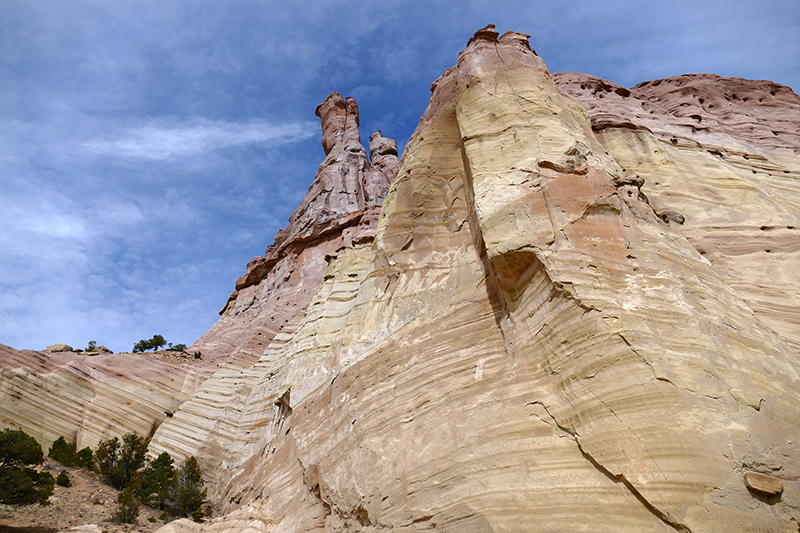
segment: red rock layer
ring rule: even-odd
[[[666,139],[683,138],[699,144],[746,148],[755,153],[778,150],[800,150],[800,98],[788,87],[769,81],[738,78],[725,78],[711,74],[691,74],[639,83],[630,90],[592,75],[570,72],[553,74],[560,90],[578,99],[588,112],[595,130],[611,127],[645,128]]]

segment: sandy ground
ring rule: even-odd
[[[111,522],[111,518],[118,508],[116,501],[118,491],[103,483],[96,473],[83,469],[65,467],[49,458],[42,466],[42,470],[47,470],[55,477],[64,469],[72,482],[70,487],[54,486],[54,492],[50,499],[50,505],[45,506],[33,505],[16,507],[0,504],[0,533],[15,531],[22,533],[44,533],[49,530],[66,530],[80,526],[94,524],[103,532],[150,532],[164,525],[165,521],[158,519],[161,512],[142,505],[139,510],[139,516],[134,524],[116,524]]]

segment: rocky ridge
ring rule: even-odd
[[[303,203],[263,257],[252,261],[214,328],[194,345],[229,362],[195,387],[154,432],[150,452],[199,456],[218,517],[200,526],[188,521],[171,522],[163,531],[498,531],[797,531],[800,518],[800,387],[797,314],[800,199],[800,98],[776,84],[695,75],[641,84],[629,90],[592,76],[570,73],[552,75],[521,32],[497,33],[491,25],[475,33],[455,65],[433,83],[430,104],[408,144],[396,177],[396,149],[378,134],[370,143],[371,161],[358,141],[356,102],[334,94],[319,106],[326,157]],[[31,361],[14,367],[31,383],[54,364],[27,353]],[[20,394],[20,405],[32,404],[29,391]]]

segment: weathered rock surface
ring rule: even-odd
[[[455,65],[434,82],[429,105],[408,145],[395,179],[396,148],[377,134],[370,141],[371,162],[358,139],[356,103],[334,94],[319,106],[326,157],[305,199],[263,257],[252,261],[216,326],[193,346],[230,361],[211,376],[154,432],[150,452],[199,456],[218,517],[201,525],[179,520],[164,527],[163,532],[197,531],[559,531],[796,531],[800,520],[800,393],[798,237],[800,198],[797,96],[769,82],[686,76],[625,89],[590,76],[568,73],[552,77],[524,34],[509,32],[500,37],[491,25],[475,34]]]
[[[755,472],[747,472],[744,476],[744,481],[748,488],[766,495],[780,495],[783,490],[783,484],[779,479]]]
[[[592,127],[601,143],[623,167],[634,170],[644,181],[643,189],[654,208],[706,258],[731,288],[735,289],[762,322],[774,330],[798,352],[800,346],[800,176],[800,98],[787,87],[770,82],[728,78],[705,74],[682,76],[642,83],[628,90],[587,74],[561,73],[554,76],[560,89],[578,99],[591,116]]]
[[[340,249],[311,303],[270,345],[257,365],[239,375],[209,380],[207,394],[226,395],[224,416],[211,417],[215,426],[198,449],[215,481],[211,492],[223,517],[204,527],[211,531],[255,527],[264,531],[362,530],[525,531],[795,530],[798,517],[798,362],[794,317],[752,304],[765,285],[744,292],[688,230],[717,217],[742,247],[751,236],[740,231],[765,224],[762,217],[797,217],[796,151],[736,123],[751,120],[728,108],[706,138],[673,113],[661,117],[583,104],[562,93],[522,33],[499,35],[490,27],[478,32],[454,66],[434,84],[431,102],[407,148],[400,171],[385,199],[375,241]],[[746,147],[781,170],[759,181],[728,170],[725,183],[708,176],[718,157],[709,148],[731,152]],[[662,193],[662,172],[641,154],[643,141],[628,138],[636,133],[661,149],[661,134],[683,165],[703,164]],[[756,500],[741,479],[743,469],[768,473],[785,487],[779,503]],[[767,290],[770,300],[790,307],[799,285],[791,273]],[[789,130],[794,115],[792,95],[781,89],[778,106]],[[769,211],[730,189],[740,182],[757,197],[772,198]],[[168,429],[181,412],[155,434],[156,451],[169,448]],[[737,263],[738,276],[764,277],[753,261]],[[618,99],[631,98],[629,91],[603,82]],[[680,108],[669,93],[657,93],[664,106]],[[784,253],[795,252],[788,233]],[[773,189],[779,186],[788,191],[779,199]]]
[[[52,353],[13,349],[0,343],[0,426],[23,429],[38,440],[45,450],[61,435],[82,448],[87,446],[95,448],[100,441],[132,431],[149,436],[162,421],[173,413],[217,367],[210,362],[180,365],[166,363],[145,355],[65,352]]]
[[[396,143],[375,131],[369,139],[370,158],[360,141],[358,107],[352,96],[345,99],[338,93],[332,93],[316,110],[322,126],[325,157],[303,201],[290,218],[289,226],[279,232],[263,257],[256,257],[248,265],[246,274],[237,281],[236,289],[222,311],[220,320],[189,349],[218,354],[238,353],[243,366],[253,365],[277,332],[306,307],[319,287],[327,267],[327,258],[336,254],[339,248],[372,239],[383,199],[399,166]]]
[[[296,327],[298,317],[303,315],[322,285],[332,258],[343,250],[367,249],[374,237],[382,202],[399,166],[396,142],[375,131],[369,139],[370,157],[360,142],[358,109],[354,99],[334,92],[315,110],[321,121],[325,157],[303,201],[290,218],[290,225],[280,231],[264,257],[255,258],[248,266],[248,272],[237,281],[236,291],[227,304],[218,323],[189,349],[218,354],[227,352],[237,362],[216,373],[162,430],[152,443],[152,450],[169,451],[174,457],[201,454],[208,464],[228,465],[247,443],[235,442],[239,421],[237,415],[247,394],[273,362],[264,358],[265,350],[269,353]],[[211,413],[228,412],[226,417],[207,416]],[[324,335],[315,331],[316,343]]]
[[[46,351],[55,353],[62,352],[73,352],[74,350],[72,347],[64,343],[56,343],[58,344],[51,345],[46,348]]]

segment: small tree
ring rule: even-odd
[[[44,459],[42,448],[36,440],[22,430],[17,430],[5,429],[0,435],[0,467],[22,467],[42,463]]]
[[[84,351],[87,352],[93,352],[96,350],[97,342],[93,340],[90,340],[88,344]]]
[[[67,442],[63,436],[60,436],[51,446],[48,452],[48,456],[52,458],[66,466],[75,466],[77,459],[75,445]]]
[[[195,511],[200,511],[201,506],[203,501],[206,497],[207,492],[203,487],[204,483],[202,477],[202,473],[195,456],[191,456],[185,460],[177,474],[175,486],[173,490],[173,499],[175,507],[182,516],[196,515]]]
[[[117,437],[100,443],[95,454],[95,463],[101,476],[114,488],[121,490],[131,482],[135,473],[144,466],[147,447],[147,443],[144,438],[132,432],[123,436],[122,444]]]
[[[168,344],[162,335],[154,335],[151,339],[147,340],[141,340],[135,344],[133,349],[133,353],[141,353],[151,349],[156,350]]]
[[[117,496],[117,501],[120,505],[119,509],[114,514],[112,517],[112,521],[119,523],[134,523],[138,516],[140,504],[130,488],[126,488]]]
[[[173,465],[174,461],[168,452],[164,452],[157,458],[150,462],[141,474],[141,483],[139,491],[142,501],[147,505],[151,507],[157,505],[162,511],[170,496],[170,492],[174,489],[176,474]]]
[[[54,478],[47,472],[39,473],[29,465],[42,464],[44,457],[41,447],[35,439],[21,430],[4,429],[0,434],[0,503],[14,505],[25,505],[36,503],[43,505],[47,504],[49,497],[53,492]]]
[[[167,345],[167,343],[163,336],[159,335],[154,335],[150,340],[151,347],[155,350],[157,350],[162,347]]]
[[[87,468],[91,468],[93,461],[93,452],[90,447],[85,447],[77,452],[76,457],[76,466]]]

